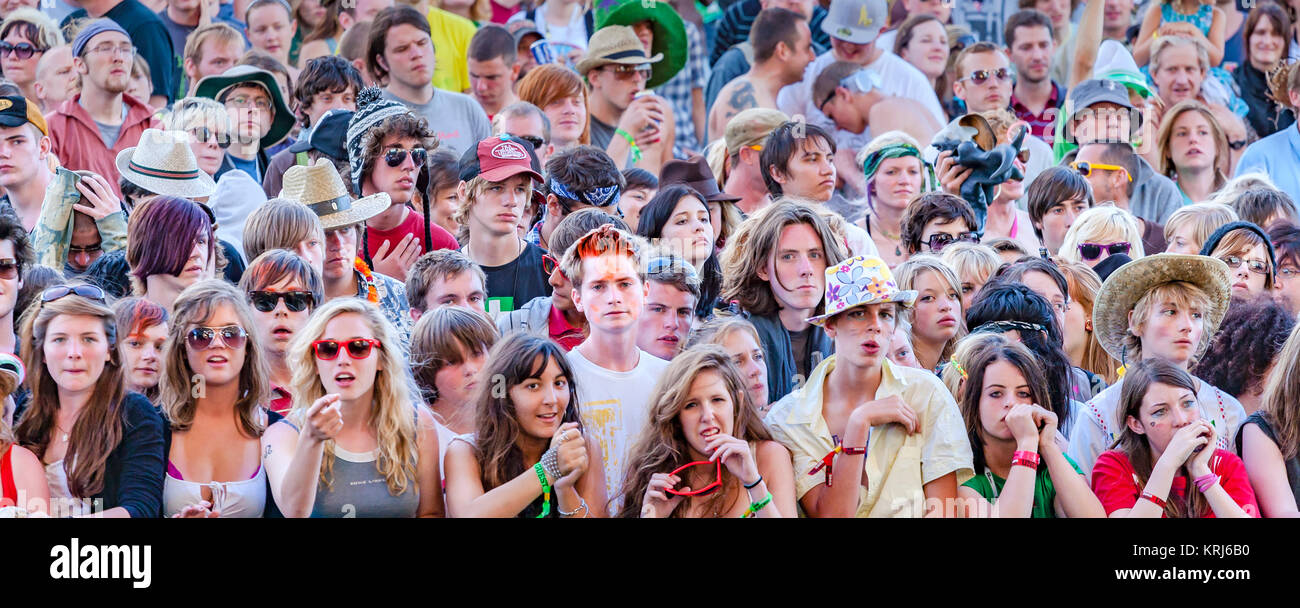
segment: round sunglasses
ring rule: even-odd
[[[28,59],[38,52],[44,52],[44,49],[38,49],[30,43],[24,42],[13,44],[7,41],[0,41],[0,55],[11,55],[15,56],[19,59]]]
[[[1079,252],[1082,259],[1086,261],[1093,261],[1100,257],[1102,250],[1107,251],[1108,255],[1128,254],[1132,245],[1128,242],[1117,242],[1109,244],[1082,243],[1077,246]]]
[[[318,340],[312,343],[312,349],[317,359],[324,360],[335,360],[339,355],[341,350],[346,350],[350,358],[355,360],[368,358],[374,347],[382,347],[381,341],[374,339],[357,338],[344,342],[333,340]]]
[[[300,312],[315,305],[315,296],[309,291],[290,291],[282,292],[260,291],[250,291],[248,294],[250,301],[256,310],[265,313],[271,312],[276,308],[279,301],[283,300],[288,310],[292,312]]]
[[[187,343],[192,350],[199,351],[213,348],[216,342],[220,341],[223,346],[236,350],[243,348],[247,342],[248,333],[243,328],[236,325],[231,325],[217,328],[209,327],[196,327],[189,332],[186,337]]]
[[[418,167],[424,165],[427,158],[427,152],[425,148],[419,147],[408,150],[404,148],[393,147],[385,151],[384,158],[388,166],[393,167],[397,167],[404,162],[409,152],[415,165]]]

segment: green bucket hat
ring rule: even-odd
[[[231,68],[219,75],[207,76],[199,81],[195,90],[195,96],[207,98],[219,101],[222,93],[231,88],[244,83],[251,83],[260,86],[266,90],[271,98],[274,111],[273,121],[268,132],[260,141],[261,148],[265,149],[273,146],[285,139],[292,129],[296,119],[284,100],[275,77],[270,72],[248,65],[239,65]]]
[[[665,60],[652,65],[652,74],[646,85],[646,89],[652,89],[668,81],[685,67],[688,57],[688,43],[684,22],[679,15],[666,0],[598,0],[594,12],[594,27],[598,30],[608,25],[619,25],[630,26],[648,20],[653,23],[654,38],[650,55],[662,54]]]

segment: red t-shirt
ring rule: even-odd
[[[1130,509],[1136,504],[1143,490],[1138,485],[1130,462],[1124,453],[1112,450],[1100,454],[1092,472],[1092,488],[1108,515],[1119,509]],[[1220,485],[1251,517],[1260,517],[1254,493],[1242,461],[1235,454],[1217,448],[1209,461],[1210,472],[1220,476]],[[1184,500],[1186,477],[1178,476],[1173,479],[1167,501]],[[1202,517],[1215,518],[1215,514],[1208,508]]]
[[[390,252],[408,234],[413,234],[419,243],[423,253],[443,249],[458,249],[459,245],[452,234],[437,224],[431,224],[431,248],[424,248],[424,222],[421,214],[413,210],[408,210],[407,218],[393,230],[379,230],[372,227],[367,227],[367,237],[370,256],[375,256],[384,242],[389,241]]]

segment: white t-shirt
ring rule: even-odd
[[[870,142],[872,129],[868,128],[861,135],[840,129],[819,110],[816,101],[811,100],[813,84],[820,73],[836,59],[833,53],[828,51],[818,57],[805,68],[803,81],[785,86],[778,94],[777,103],[779,109],[790,116],[803,115],[809,123],[823,128],[833,133],[838,147],[852,149],[855,153]],[[935,92],[925,75],[918,69],[886,49],[877,60],[866,66],[878,74],[882,82],[881,91],[887,95],[904,98],[917,103],[932,115],[937,125],[946,125],[948,121]],[[877,128],[879,132],[890,130]]]
[[[627,372],[609,371],[587,359],[575,348],[567,356],[572,369],[579,401],[578,407],[585,434],[599,443],[602,451],[607,497],[610,501],[610,513],[615,513],[622,504],[621,487],[633,446],[648,425],[648,406],[655,386],[669,363],[638,348],[639,360],[635,368]]]
[[[535,9],[535,17],[533,21],[536,27],[546,40],[571,44],[581,49],[587,49],[589,36],[595,32],[587,32],[584,14],[584,10],[575,10],[570,6],[565,6],[564,10],[572,10],[572,17],[567,25],[561,26],[553,25],[547,21],[548,9],[554,8],[548,3],[543,3]],[[509,18],[508,22],[524,20],[528,12],[521,10]]]

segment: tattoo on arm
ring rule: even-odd
[[[264,459],[268,459],[272,452],[272,446],[268,444],[265,448]]]

